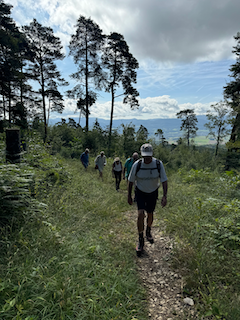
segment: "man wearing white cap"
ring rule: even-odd
[[[105,151],[101,151],[99,155],[95,158],[95,168],[98,169],[100,177],[102,178],[103,176],[103,169],[106,164],[106,158],[104,152]]]
[[[155,208],[158,197],[158,190],[161,181],[163,189],[163,196],[161,202],[162,207],[166,206],[167,202],[167,178],[164,167],[161,161],[153,157],[153,149],[151,144],[146,143],[141,146],[141,154],[143,158],[135,162],[132,167],[131,171],[128,178],[128,202],[131,206],[133,202],[132,197],[132,188],[135,181],[136,181],[136,196],[138,211],[138,217],[137,224],[139,236],[139,240],[138,244],[136,248],[137,255],[140,256],[143,251],[144,243],[144,238],[143,234],[144,230],[144,221],[145,215],[144,211],[148,212],[147,213],[147,220],[146,237],[149,242],[153,243],[154,241],[151,234],[151,228],[153,221],[153,212]]]
[[[116,185],[116,190],[118,191],[120,187],[120,183],[121,181],[123,168],[122,167],[122,162],[121,162],[119,157],[116,157],[114,160],[112,167],[112,176],[115,177]]]

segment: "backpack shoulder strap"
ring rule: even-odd
[[[137,164],[136,173],[137,175],[137,173],[140,169],[142,161],[142,159],[140,159]]]
[[[159,177],[161,173],[161,167],[160,160],[156,159],[156,163],[158,172],[159,172]],[[136,175],[137,173],[140,169],[142,161],[142,160],[141,158],[138,162],[136,170]],[[148,168],[147,170],[149,170]]]
[[[160,160],[156,159],[156,163],[159,174],[160,177],[161,171],[161,167]]]

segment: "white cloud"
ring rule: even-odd
[[[51,26],[58,29],[59,34],[72,34],[79,15],[90,17],[98,24],[104,33],[117,32],[123,34],[134,56],[141,62],[147,58],[157,62],[187,62],[226,59],[232,55],[231,50],[234,43],[233,37],[239,30],[239,23],[240,1],[236,0],[197,0],[193,1],[187,0],[173,0],[169,1],[161,0],[113,0],[91,0],[85,1],[67,0],[41,0],[37,1],[29,0],[26,4],[25,0],[9,0],[16,7],[13,11],[15,19],[19,19],[19,23],[30,21],[34,18]]]
[[[80,15],[92,18],[106,34],[113,32],[121,33],[129,45],[130,51],[140,63],[137,86],[140,96],[140,109],[132,110],[120,101],[115,101],[114,114],[114,119],[131,119],[170,118],[175,117],[177,112],[186,108],[194,109],[197,115],[206,113],[210,105],[222,98],[223,87],[226,83],[229,72],[230,61],[226,59],[232,58],[232,47],[236,44],[233,38],[240,29],[239,20],[240,0],[148,0],[80,0],[27,0],[8,0],[7,2],[13,4],[13,17],[19,25],[29,24],[35,17],[42,25],[52,27],[57,36],[61,38],[66,54],[70,37],[75,31],[75,26]],[[109,119],[111,106],[110,101],[110,95],[103,95],[102,101],[98,100],[95,106],[91,107],[91,117]],[[76,71],[76,66],[72,63],[71,58],[66,58],[57,65],[65,78]],[[62,116],[67,117],[75,116],[75,104],[67,99],[65,111]],[[73,80],[70,80],[72,86]]]
[[[139,99],[140,108],[132,110],[129,106],[122,103],[123,102],[116,101],[114,107],[114,119],[131,119],[135,118],[144,120],[148,119],[161,118],[176,118],[176,113],[182,110],[187,109],[193,109],[197,116],[198,115],[206,114],[211,104],[215,103],[215,102],[204,104],[199,103],[193,104],[189,103],[183,104],[178,104],[178,101],[167,96],[161,96],[152,98]],[[110,101],[105,103],[98,103],[90,108],[90,117],[95,118],[110,119],[111,105]],[[65,102],[65,109],[62,115],[54,114],[54,117],[58,118],[59,117],[67,118],[71,117],[75,117],[80,114],[78,110],[76,113],[76,104],[73,100],[67,99]]]

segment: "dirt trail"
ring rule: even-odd
[[[154,244],[151,244],[145,241],[144,253],[140,258],[136,258],[137,267],[144,286],[146,287],[148,294],[149,315],[149,319],[158,320],[170,320],[183,319],[187,320],[192,319],[198,319],[195,313],[195,307],[184,303],[183,288],[183,280],[181,276],[177,271],[172,269],[169,262],[173,247],[173,240],[162,232],[159,228],[152,226],[152,233],[154,240]],[[127,215],[132,222],[137,222],[137,210],[127,212]]]

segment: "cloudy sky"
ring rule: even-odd
[[[171,118],[176,117],[176,113],[187,108],[194,108],[196,115],[205,114],[211,104],[218,102],[223,99],[223,86],[230,81],[229,74],[229,68],[235,61],[235,57],[232,53],[233,47],[236,43],[233,37],[240,31],[240,0],[95,0],[6,0],[5,2],[13,5],[12,16],[19,26],[29,24],[35,17],[43,26],[50,26],[61,39],[67,55],[70,37],[75,31],[75,24],[80,15],[91,18],[105,33],[116,32],[122,34],[129,46],[130,51],[139,62],[138,78],[136,86],[140,94],[140,106],[138,110],[132,110],[127,106],[122,104],[120,96],[116,102],[114,113],[114,118],[118,119],[131,118],[145,119],[154,118]],[[91,107],[91,117],[110,119],[110,95],[100,91],[96,106]],[[75,67],[70,58],[66,57],[58,66],[67,81],[69,79],[69,75],[75,71]],[[63,117],[73,117],[76,106],[74,102],[66,101],[66,107]],[[71,80],[71,85],[75,84]]]

